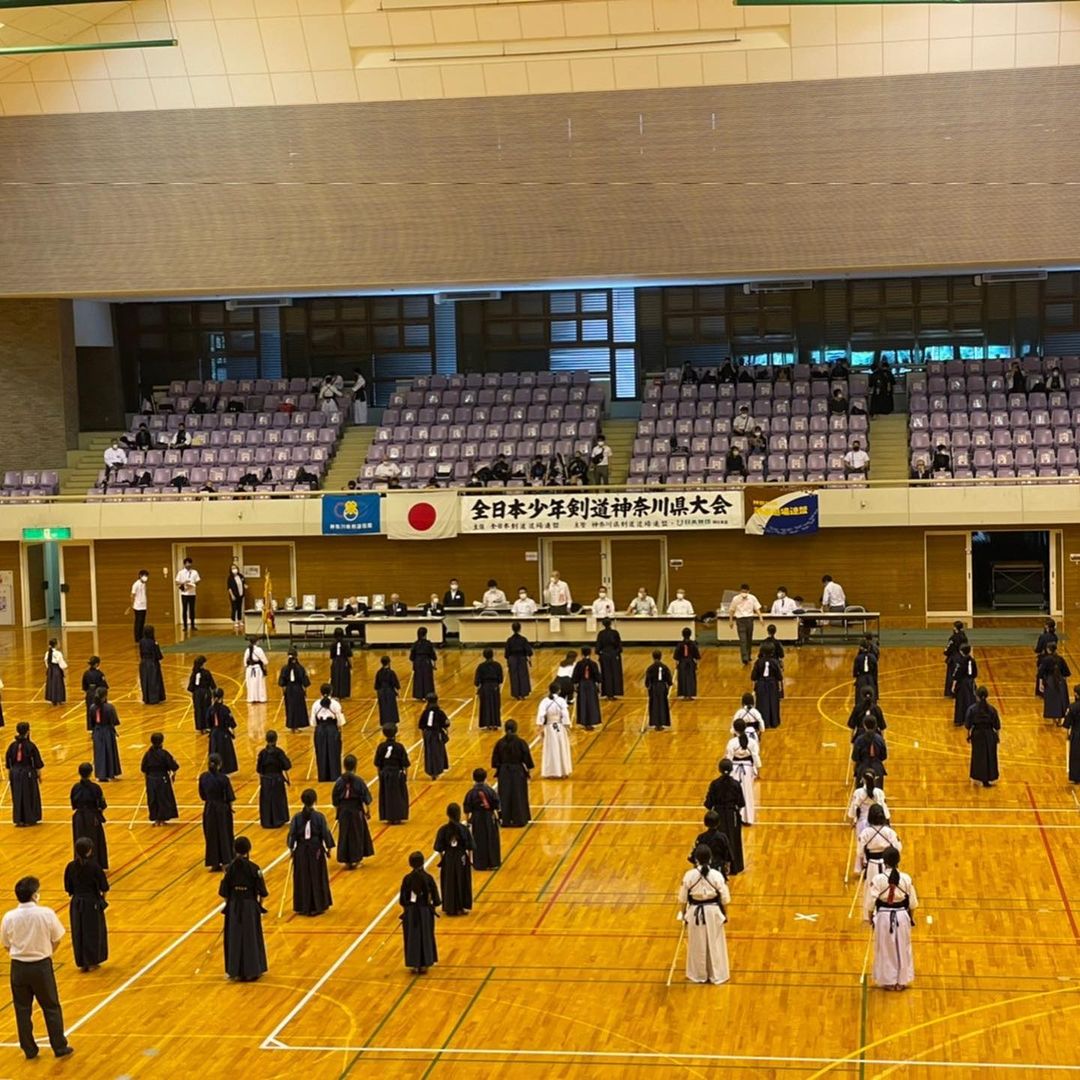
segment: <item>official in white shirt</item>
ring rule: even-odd
[[[511,606],[511,614],[517,617],[530,617],[535,615],[537,611],[537,603],[528,594],[526,587],[519,587],[517,598]]]
[[[111,445],[104,451],[105,479],[107,480],[120,468],[127,465],[127,454],[125,449],[120,445],[119,441],[114,439]]]
[[[615,606],[613,601],[608,595],[606,587],[598,587],[597,596],[591,606],[592,613],[599,620],[606,618],[612,618],[615,614]]]
[[[507,605],[507,599],[503,590],[499,588],[496,579],[490,579],[487,584],[487,590],[482,594],[481,607],[485,609],[493,609]]]
[[[187,631],[190,623],[191,632],[196,632],[196,596],[197,586],[201,579],[198,571],[194,569],[191,557],[183,559],[183,567],[177,574],[175,580],[181,596],[182,619],[183,629]]]
[[[828,611],[844,611],[846,607],[846,596],[843,588],[828,575],[824,575],[822,579],[823,591],[821,603],[822,609]]]
[[[657,613],[657,606],[655,600],[649,596],[645,587],[639,587],[637,594],[630,603],[627,610],[629,615],[634,616],[655,616]]]
[[[690,601],[685,598],[685,590],[679,588],[676,592],[676,597],[669,604],[667,608],[667,615],[686,617],[693,617],[695,613],[692,605]]]
[[[66,932],[53,910],[38,904],[40,883],[36,877],[24,877],[14,885],[18,907],[6,913],[0,921],[0,941],[11,957],[10,984],[20,1046],[28,1060],[38,1057],[39,1050],[33,1034],[32,1008],[35,998],[44,1013],[50,1043],[56,1057],[65,1057],[73,1053],[64,1033],[64,1022],[53,969],[52,957],[54,949]]]
[[[786,587],[780,586],[777,590],[776,598],[771,607],[770,614],[775,615],[788,616],[794,614],[797,606],[794,600],[787,595]]]
[[[864,476],[868,473],[870,459],[868,453],[861,449],[860,441],[854,440],[851,448],[843,457],[846,475],[858,474]]]
[[[572,600],[570,588],[567,583],[562,580],[558,571],[553,569],[545,594],[550,613],[554,615],[568,614]]]
[[[141,641],[147,617],[147,585],[149,578],[149,570],[141,569],[138,574],[136,581],[131,585],[130,600],[130,607],[134,617],[134,639],[137,643]]]
[[[753,636],[753,626],[755,617],[764,622],[763,614],[758,599],[749,591],[749,587],[745,582],[729,604],[729,624],[736,627],[739,640],[742,664],[749,664],[751,659]]]

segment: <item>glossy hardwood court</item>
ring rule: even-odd
[[[293,807],[311,764],[310,733],[285,734],[275,686],[266,707],[243,704],[239,647],[208,659],[238,718],[237,830],[251,836],[271,892],[265,926],[271,972],[256,984],[231,984],[223,976],[216,876],[204,868],[195,784],[206,742],[193,729],[186,684],[191,654],[166,656],[167,704],[147,709],[139,703],[136,662],[127,627],[62,635],[70,665],[68,705],[54,709],[42,701],[44,632],[0,636],[6,730],[28,719],[46,761],[43,826],[14,830],[5,789],[0,866],[4,910],[15,878],[28,871],[43,878],[43,900],[68,918],[59,882],[72,846],[67,794],[90,747],[78,685],[86,655],[100,653],[121,717],[122,780],[105,786],[111,863],[110,962],[89,975],[74,969],[68,939],[58,949],[58,981],[76,1058],[23,1062],[5,989],[0,994],[0,1075],[176,1076],[463,1077],[492,1072],[513,1077],[883,1077],[1062,1076],[1080,1074],[1080,930],[1074,897],[1080,896],[1080,807],[1066,776],[1064,735],[1040,717],[1030,647],[975,649],[1003,722],[1000,785],[976,790],[967,779],[967,747],[943,696],[940,648],[885,649],[881,666],[882,703],[889,723],[888,799],[922,903],[915,933],[917,980],[906,994],[885,993],[867,985],[868,932],[860,920],[856,881],[843,885],[852,834],[842,819],[849,791],[850,648],[789,650],[783,727],[765,735],[758,824],[746,833],[747,871],[733,880],[728,938],[733,981],[719,988],[686,983],[674,897],[747,673],[734,649],[705,651],[699,701],[673,705],[674,731],[643,734],[645,648],[626,656],[627,698],[606,706],[599,733],[575,732],[573,780],[532,783],[533,825],[504,832],[502,869],[475,876],[476,906],[470,917],[438,920],[439,965],[420,979],[403,968],[396,896],[409,851],[430,848],[447,802],[462,799],[475,765],[488,765],[494,736],[469,729],[475,651],[442,651],[436,680],[451,719],[450,772],[436,782],[412,779],[413,820],[395,829],[373,823],[377,855],[352,873],[333,865],[334,908],[317,920],[294,918],[286,896],[285,832],[258,828],[253,761],[267,727],[276,727],[293,762]],[[162,730],[180,764],[181,823],[159,830],[146,822],[138,762],[153,730]],[[344,743],[369,779],[376,732],[370,687],[379,654],[357,654]],[[530,702],[503,704],[532,740],[537,693]],[[542,688],[559,655],[551,650],[536,656],[533,682]],[[308,653],[315,684],[328,672],[325,656]],[[413,745],[417,710],[405,705],[403,733]],[[408,661],[395,652],[395,665],[405,683]],[[326,811],[330,785],[317,785]]]

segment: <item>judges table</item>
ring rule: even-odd
[[[521,633],[533,644],[563,643],[568,644],[593,643],[602,622],[590,614],[578,614],[552,617],[544,615],[529,618],[506,615],[460,617],[459,623],[460,642],[464,645],[503,644],[512,632],[511,627],[514,622],[521,623]],[[653,617],[615,617],[611,621],[620,634],[624,644],[642,644],[647,643],[674,644],[682,639],[682,629],[694,626],[694,618],[661,615]]]
[[[420,615],[392,616],[290,615],[283,616],[279,612],[278,619],[284,619],[288,622],[290,643],[307,642],[323,643],[333,635],[333,630],[340,625],[347,631],[360,627],[365,644],[391,646],[411,645],[417,639],[417,630],[421,627],[427,627],[428,639],[434,644],[442,644],[444,640],[444,626],[441,619]]]
[[[782,643],[798,643],[800,616],[795,615],[785,616],[776,616],[766,615],[763,622],[754,618],[753,642],[762,642],[766,637],[766,626],[776,625],[776,638]],[[727,616],[720,614],[715,625],[716,642],[720,644],[737,643],[739,639],[736,625],[731,624]]]

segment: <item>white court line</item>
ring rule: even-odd
[[[1014,807],[952,807],[921,805],[902,806],[905,812],[971,812],[1032,814],[1033,810],[1030,806]],[[667,804],[657,803],[639,804],[618,802],[606,805],[612,808],[627,809],[666,810],[696,810],[702,808],[700,803],[684,804]],[[836,804],[804,804],[792,805],[766,804],[759,802],[755,805],[759,810],[780,811],[819,811],[832,812],[837,809]],[[583,804],[551,802],[541,804],[538,809],[572,810],[577,809],[595,810],[596,803]],[[1046,809],[1040,806],[1039,813],[1075,813],[1066,808]]]
[[[264,1043],[261,1049],[289,1051],[419,1055],[424,1056],[446,1055],[552,1059],[578,1058],[628,1060],[672,1060],[692,1062],[755,1062],[779,1064],[840,1065],[851,1063],[852,1057],[822,1057],[774,1055],[741,1055],[735,1054],[628,1051],[562,1050],[424,1047],[351,1046],[322,1046],[285,1044],[275,1040],[272,1044]],[[973,1070],[980,1069],[1080,1072],[1080,1064],[1060,1064],[970,1061],[938,1061],[923,1059],[901,1059],[867,1058],[867,1062],[875,1066],[926,1066],[942,1068]]]
[[[678,819],[620,820],[608,818],[601,820],[587,819],[558,819],[546,817],[542,820],[529,823],[541,827],[551,825],[575,825],[594,824],[600,826],[654,827],[659,826],[701,826],[701,818],[684,820]],[[1080,824],[1057,825],[1033,822],[1029,824],[986,824],[976,823],[962,824],[947,822],[927,822],[915,823],[907,822],[905,828],[926,829],[938,828],[951,829],[1055,830],[1080,830]],[[822,827],[832,829],[842,826],[850,829],[850,821],[800,821],[790,820],[768,821],[758,820],[754,826],[755,830],[764,827]],[[897,809],[892,805],[891,810]]]

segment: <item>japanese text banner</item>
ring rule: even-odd
[[[461,497],[460,531],[464,533],[531,532],[573,533],[618,531],[645,532],[691,529],[741,529],[745,525],[742,494],[732,491],[681,490],[678,494],[663,493],[561,494],[523,491],[511,489]]]

